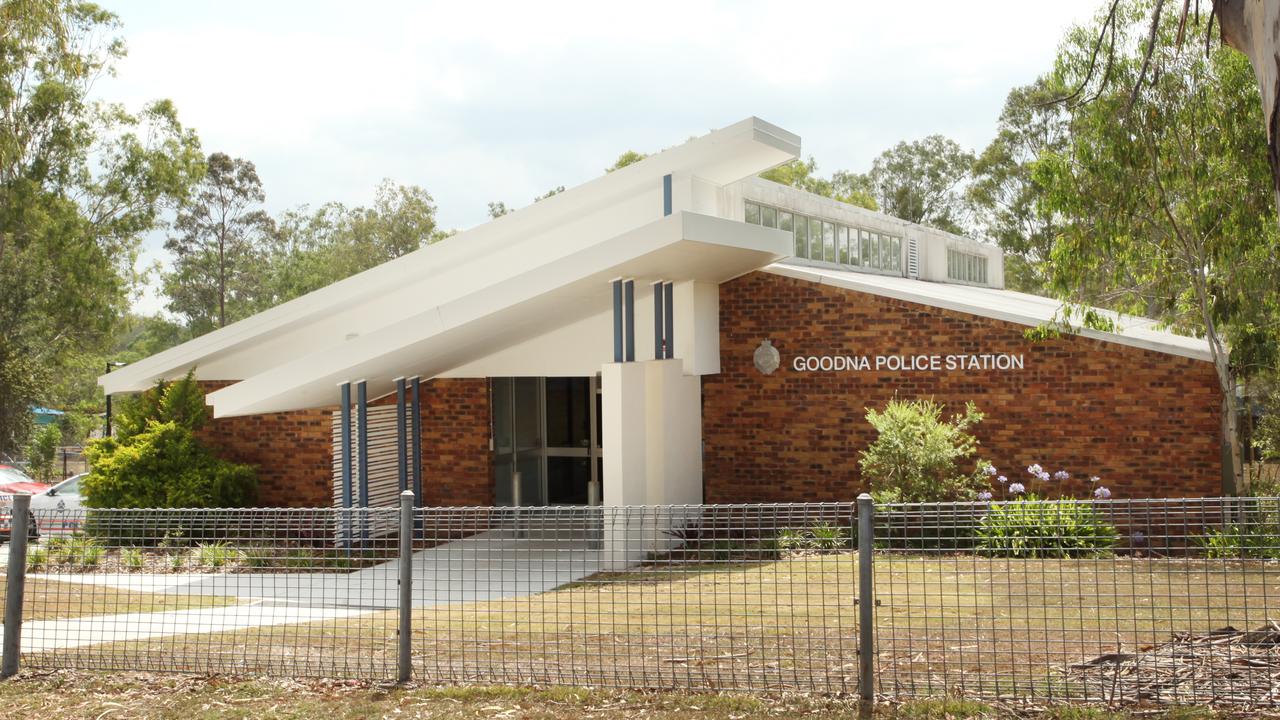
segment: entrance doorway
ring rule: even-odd
[[[602,451],[600,443],[600,393],[598,377],[516,377],[490,379],[495,496],[498,506],[586,505],[601,503]],[[514,486],[516,476],[520,479],[518,491]]]

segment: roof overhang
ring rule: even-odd
[[[638,284],[660,280],[720,283],[768,265],[790,252],[791,236],[787,232],[683,211],[612,238],[526,268],[523,272],[441,303],[419,308],[402,319],[323,350],[298,349],[296,357],[208,395],[217,417],[295,410],[334,404],[340,383],[365,379],[372,397],[392,392],[395,376],[432,377],[552,330],[610,309],[612,301],[611,281],[620,277],[634,278]],[[612,345],[611,335],[598,338],[601,345]]]
[[[349,352],[347,338],[381,328],[401,327],[413,318],[423,322],[421,306],[435,306],[506,281],[543,262],[578,254],[604,239],[615,238],[647,225],[663,214],[662,176],[695,177],[717,185],[727,184],[798,157],[801,138],[754,116],[692,140],[414,252],[99,377],[98,382],[108,394],[144,390],[160,379],[178,377],[194,367],[201,380],[241,380],[290,364],[296,355],[329,349],[339,357]]]

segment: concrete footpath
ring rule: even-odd
[[[22,627],[21,648],[24,653],[75,648],[99,644],[196,633],[217,633],[259,627],[304,623],[360,616],[369,611],[256,604],[176,611],[89,616],[69,619],[24,622]]]
[[[91,616],[64,620],[33,621],[23,624],[22,646],[25,653],[193,633],[214,633],[257,627],[349,618],[398,607],[398,564],[395,560],[355,572],[277,573],[31,573],[29,578],[138,592],[235,598],[241,604],[188,610]],[[582,538],[546,538],[506,529],[487,532],[414,553],[413,562],[413,606],[418,608],[450,603],[485,601],[526,596],[550,590],[601,571],[603,554]]]

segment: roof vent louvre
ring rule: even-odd
[[[908,236],[906,239],[907,247],[907,257],[906,262],[907,276],[911,278],[919,278],[919,252],[917,238]]]

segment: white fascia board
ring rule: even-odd
[[[598,227],[581,227],[595,238],[616,236],[662,215],[662,177],[667,174],[696,175],[724,185],[799,156],[800,138],[760,119],[752,117],[651,156],[643,160],[426,247],[100,377],[98,382],[108,394],[146,389],[157,379],[176,376],[195,366],[202,379],[240,379],[236,371],[244,368],[255,369],[273,363],[229,362],[232,355],[252,356],[259,345],[296,332],[304,337],[290,338],[289,343],[340,345],[352,326],[343,327],[334,317],[355,309],[358,332],[367,329],[358,316],[361,307],[399,288],[431,285],[422,281],[454,272],[461,266],[510,252],[513,246],[541,237],[562,237],[585,216],[596,216]],[[629,203],[645,204],[644,220],[637,221],[634,215],[609,213],[610,206]],[[369,312],[364,320],[374,323],[389,317],[385,307]],[[207,366],[222,361],[221,372],[206,373]],[[614,216],[613,224],[598,219]]]
[[[1060,304],[1053,300],[1002,289],[944,284],[894,277],[890,278],[847,271],[834,271],[776,263],[764,269],[768,273],[972,315],[1034,327],[1053,321]],[[1150,329],[1151,319],[1125,316],[1103,309],[1093,308],[1098,312],[1110,317],[1122,328],[1131,323],[1130,329],[1114,333],[1085,328],[1074,329],[1070,333],[1084,337],[1212,363],[1212,354],[1205,340]]]
[[[789,233],[691,213],[681,212],[552,262],[528,265],[523,273],[442,303],[420,308],[415,314],[335,346],[308,352],[207,396],[217,417],[299,409],[332,404],[337,383],[360,377],[367,378],[372,398],[390,390],[390,379],[400,374],[433,377],[544,333],[607,310],[611,302],[610,279],[621,276],[635,278],[638,285],[658,279],[720,282],[765,266],[786,254],[791,244]],[[600,338],[601,343],[612,343],[611,335]]]

